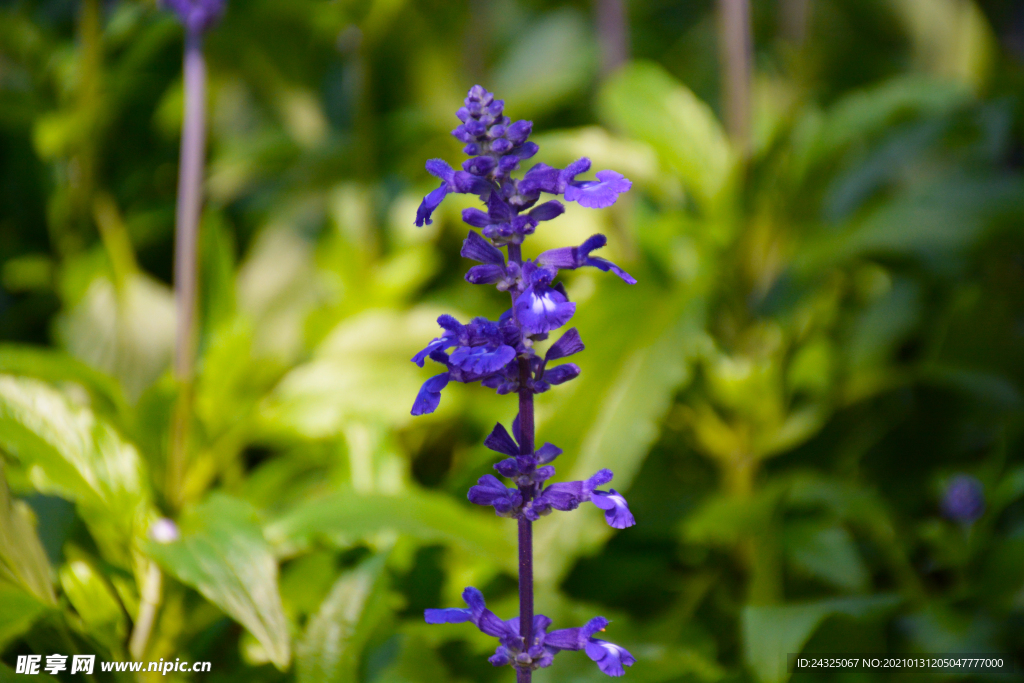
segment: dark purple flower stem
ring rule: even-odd
[[[532,522],[521,517],[518,522],[519,565],[520,635],[523,639],[523,650],[528,650],[533,638],[534,594],[533,571]],[[525,358],[519,358],[519,413],[520,453],[526,455],[534,453],[535,429],[533,391],[529,386],[530,370],[529,361]],[[522,265],[521,244],[508,244],[509,261]],[[532,670],[517,667],[517,683],[530,683],[532,679]],[[534,494],[533,487],[519,486],[524,502],[530,500]]]
[[[202,198],[206,136],[206,67],[202,49],[202,35],[198,31],[186,30],[183,71],[184,75],[185,106],[182,132],[176,217],[174,278],[177,318],[174,363],[174,373],[179,385],[179,398],[174,411],[167,476],[167,497],[174,507],[181,506],[188,453],[188,434],[191,417],[192,387],[194,376],[196,337],[195,315],[197,292],[197,246]]]

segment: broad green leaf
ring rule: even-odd
[[[82,299],[63,312],[57,320],[56,331],[63,347],[76,357],[116,378],[130,399],[135,399],[169,367],[173,350],[175,321],[173,293],[167,286],[146,275],[134,273],[118,288],[104,275],[96,276],[89,284]]]
[[[137,525],[145,522],[150,509],[150,495],[140,457],[134,446],[124,441],[113,428],[87,408],[76,405],[61,393],[40,381],[0,375],[0,447],[17,458],[38,490],[77,502],[82,519],[88,524],[96,539],[115,561],[127,562],[127,548]]]
[[[883,613],[899,604],[900,597],[888,595],[875,595],[863,597],[831,599],[808,603],[780,605],[749,605],[745,607],[742,616],[742,629],[745,661],[762,683],[778,683],[788,679],[787,654],[799,653],[814,632],[827,617],[841,615],[856,618],[867,618]]]
[[[297,646],[297,678],[300,683],[357,683],[362,652],[373,631],[387,614],[387,578],[385,570],[386,555],[382,554],[365,561],[339,578],[316,614],[311,618],[301,642]]]
[[[369,420],[394,425],[402,425],[409,421],[412,402],[420,386],[431,374],[418,368],[408,360],[440,332],[435,319],[444,311],[424,306],[405,312],[377,309],[364,311],[341,322],[321,342],[312,360],[296,367],[286,375],[261,407],[260,419],[264,429],[309,438],[321,438],[340,435],[348,422]]]
[[[50,382],[71,382],[79,384],[85,388],[96,398],[104,403],[103,408],[122,414],[126,407],[126,402],[119,386],[112,378],[77,359],[57,350],[3,343],[0,347],[0,374],[32,377]]]
[[[525,32],[504,59],[496,66],[493,81],[494,92],[508,103],[508,114],[516,118],[531,117],[543,114],[585,89],[595,71],[597,50],[587,20],[574,10],[564,9],[548,14]]]
[[[246,503],[217,494],[190,512],[182,522],[180,540],[168,544],[146,543],[150,555],[168,572],[183,583],[193,588],[242,625],[259,641],[274,664],[283,671],[288,665],[290,656],[289,627],[283,611],[278,586],[278,567],[270,548],[263,536],[254,509]]]
[[[858,552],[854,540],[846,529],[840,526],[828,526],[813,522],[789,524],[784,533],[786,551],[790,564],[800,573],[823,581],[842,590],[854,592],[865,592],[869,587],[870,576]]]
[[[41,615],[48,610],[48,606],[20,588],[0,580],[0,648],[5,647],[10,641],[26,632]],[[0,671],[0,681],[4,675]]]
[[[3,469],[0,462],[0,576],[23,588],[43,605],[56,605],[56,596],[52,587],[51,568],[44,549],[35,530],[33,516],[27,505],[21,501],[12,500]]]
[[[514,560],[514,525],[509,526],[505,521],[453,501],[450,497],[433,493],[409,491],[398,496],[366,495],[342,492],[301,504],[267,525],[266,536],[286,554],[307,547],[319,538],[345,546],[380,531],[393,530],[425,542],[441,542],[455,544],[470,552],[492,558],[496,561],[511,564]]]
[[[729,197],[728,189],[734,172],[735,159],[726,136],[710,107],[658,65],[647,62],[633,62],[611,78],[600,93],[599,110],[608,124],[652,145],[668,167],[678,174],[706,211],[717,213],[725,208],[724,203]]]

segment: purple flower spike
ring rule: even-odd
[[[587,656],[597,663],[600,670],[607,675],[617,677],[625,674],[624,667],[634,664],[636,660],[626,649],[607,641],[591,638],[585,647]]]
[[[587,480],[549,483],[556,473],[552,463],[563,451],[549,442],[537,448],[534,397],[579,376],[581,367],[571,362],[553,363],[585,350],[577,328],[569,329],[540,356],[534,346],[548,339],[550,332],[567,324],[577,311],[562,282],[556,282],[559,271],[589,266],[615,274],[630,285],[637,281],[614,263],[590,254],[607,243],[605,236],[595,235],[579,246],[548,250],[534,260],[523,260],[523,242],[543,223],[565,213],[564,201],[553,199],[539,203],[542,192],[592,208],[610,207],[632,184],[615,171],[599,171],[596,180],[576,180],[591,169],[591,160],[582,157],[562,170],[538,162],[518,179],[511,177],[523,161],[536,155],[539,146],[529,140],[532,122],[511,120],[504,112],[504,102],[479,85],[471,88],[456,115],[460,123],[451,133],[462,142],[467,159],[458,171],[439,159],[428,161],[427,168],[442,184],[423,199],[416,216],[417,226],[430,224],[433,212],[450,192],[476,194],[485,207],[463,209],[462,220],[473,228],[462,244],[461,256],[476,262],[464,276],[471,284],[490,284],[511,299],[511,307],[495,321],[477,317],[464,325],[448,314],[437,319],[444,331],[411,359],[421,367],[428,357],[446,370],[425,382],[413,406],[413,415],[433,412],[439,404],[441,391],[449,382],[478,383],[501,394],[517,393],[520,409],[509,430],[497,423],[483,443],[503,457],[493,466],[512,486],[487,473],[466,494],[471,503],[494,508],[497,515],[516,519],[519,527],[520,616],[504,621],[487,609],[481,591],[471,587],[463,593],[467,608],[427,609],[423,615],[428,624],[471,622],[484,633],[499,640],[490,664],[516,668],[518,681],[531,681],[531,671],[550,666],[559,651],[584,650],[606,675],[619,676],[636,660],[624,648],[593,637],[607,626],[607,620],[598,616],[582,627],[548,631],[552,620],[534,611],[533,581],[524,580],[533,561],[531,525],[555,510],[570,511],[589,501],[604,512],[608,524],[621,530],[636,523],[623,496],[615,490],[597,490],[612,481],[612,472],[603,468]]]

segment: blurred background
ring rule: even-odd
[[[635,512],[637,526],[614,532],[593,508],[544,518],[536,527],[538,609],[566,628],[601,613],[613,621],[605,635],[637,656],[626,677],[637,682],[787,681],[787,652],[993,652],[1024,660],[1024,232],[1024,116],[1024,3],[1014,0],[752,0],[721,0],[573,0],[234,0],[209,38],[209,152],[201,233],[198,360],[184,484],[176,496],[167,492],[169,428],[181,388],[169,371],[176,329],[171,267],[182,98],[182,27],[152,0],[5,0],[0,3],[0,590],[0,680],[13,679],[17,655],[92,653],[105,660],[211,660],[207,681],[508,682],[513,672],[486,663],[495,643],[469,626],[427,627],[423,608],[460,605],[464,586],[478,585],[499,617],[515,615],[514,524],[468,504],[466,490],[496,459],[481,443],[495,422],[510,423],[515,402],[478,386],[449,386],[435,415],[414,420],[408,414],[420,383],[434,373],[407,360],[437,334],[437,314],[498,316],[507,297],[463,282],[461,211],[473,198],[451,196],[428,228],[413,227],[417,202],[437,184],[423,169],[428,157],[461,162],[454,112],[474,82],[504,97],[509,116],[533,120],[539,160],[559,167],[582,155],[633,180],[633,190],[608,212],[576,207],[538,230],[526,254],[608,233],[604,253],[639,279],[635,288],[597,272],[566,275],[584,342],[581,378],[538,398],[538,439],[563,447],[558,477],[577,480],[607,466]],[[583,653],[566,653],[534,677],[540,683],[604,679]],[[905,680],[907,674],[836,672],[793,680]],[[96,680],[136,678],[96,671]]]

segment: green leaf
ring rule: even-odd
[[[267,537],[285,553],[290,554],[299,549],[309,547],[316,539],[321,538],[345,546],[383,530],[395,530],[425,542],[439,542],[455,544],[470,552],[486,556],[500,562],[512,564],[515,556],[514,528],[493,516],[466,507],[444,495],[409,491],[399,496],[364,495],[342,492],[301,504],[266,526]]]
[[[792,566],[803,574],[826,582],[839,589],[855,592],[865,592],[869,587],[869,574],[856,548],[856,544],[847,530],[840,526],[828,526],[813,522],[789,524],[785,531],[785,543],[787,555]]]
[[[777,683],[788,679],[787,655],[800,652],[813,633],[827,617],[842,615],[854,618],[869,618],[899,605],[900,597],[890,595],[876,595],[871,597],[842,598],[799,604],[777,605],[749,605],[745,607],[742,616],[742,627],[745,661],[763,683]]]
[[[608,124],[652,145],[668,167],[677,172],[705,210],[714,213],[724,208],[729,195],[728,190],[734,173],[735,159],[727,138],[711,108],[657,64],[642,61],[629,64],[610,79],[599,95],[599,111]]]
[[[28,592],[6,582],[0,580],[0,649],[30,629],[37,618],[47,611],[48,607]],[[3,673],[0,671],[0,680],[3,680]]]
[[[23,588],[44,605],[56,606],[56,596],[53,590],[51,578],[51,569],[47,556],[34,527],[34,518],[28,506],[21,501],[12,500],[3,469],[0,462],[0,576]]]
[[[126,616],[113,590],[98,571],[85,559],[79,557],[69,560],[60,570],[59,577],[63,591],[94,638],[115,652],[121,651],[127,630]]]
[[[274,664],[283,671],[290,661],[289,627],[283,611],[278,586],[278,567],[270,548],[263,536],[254,509],[246,503],[216,493],[187,515],[181,525],[181,539],[170,544],[146,543],[150,555],[168,572],[183,583],[195,589],[247,629],[261,644]]]
[[[300,683],[355,683],[359,680],[358,673],[362,652],[374,630],[387,615],[387,579],[385,570],[386,554],[381,554],[369,559],[340,577],[316,614],[309,622],[302,640],[297,647],[297,678]]]
[[[877,134],[900,117],[911,115],[925,117],[942,115],[970,100],[970,91],[961,85],[946,80],[911,75],[897,77],[887,82],[847,95],[836,103],[823,117],[815,112],[810,113],[797,127],[798,134],[794,147],[794,162],[801,176],[818,164],[833,158],[845,150],[853,143]]]
[[[2,662],[0,662],[0,683],[25,683],[26,680],[39,681],[42,683],[56,683],[57,680],[41,670],[45,663],[45,657],[40,664],[40,672],[31,679],[25,679],[24,674],[16,674],[15,671]]]
[[[128,564],[128,549],[135,527],[145,522],[149,513],[150,493],[140,457],[134,446],[122,440],[115,429],[88,409],[74,404],[61,393],[41,382],[30,379],[0,376],[0,448],[15,456],[27,472],[33,484],[39,491],[60,496],[78,504],[80,514],[98,542],[114,561]]]
[[[700,326],[704,310],[699,299],[691,299],[692,293],[647,299],[651,305],[637,306],[638,290],[608,281],[594,296],[602,305],[586,308],[574,320],[585,343],[591,339],[600,339],[577,360],[584,373],[556,396],[539,401],[537,443],[551,442],[566,450],[559,460],[559,480],[585,479],[604,467],[612,470],[616,478],[611,486],[624,493],[643,464],[649,448],[658,436],[661,420],[677,390],[690,380],[690,362],[704,338]],[[540,580],[554,581],[563,576],[579,554],[595,549],[612,533],[599,510],[588,505],[574,514],[555,513],[536,524],[536,574]],[[555,405],[543,405],[550,399]]]
[[[496,66],[493,79],[495,93],[510,103],[510,113],[518,118],[533,117],[544,114],[586,88],[596,70],[596,49],[587,20],[574,10],[563,9],[548,14],[537,23],[525,31],[501,63]]]
[[[32,377],[50,382],[71,382],[79,384],[89,391],[92,396],[101,402],[101,407],[118,414],[123,414],[127,407],[123,394],[118,384],[114,379],[71,356],[57,350],[10,344],[0,344],[0,374],[5,374]]]

